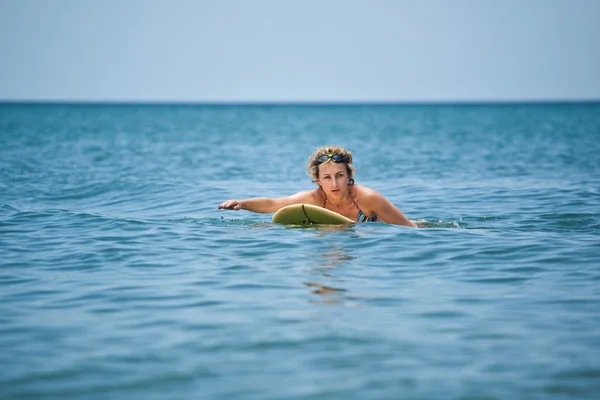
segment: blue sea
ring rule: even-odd
[[[600,399],[600,103],[540,104],[398,105],[212,105],[2,104],[0,110],[0,399]],[[270,214],[217,210],[217,204],[229,199],[284,196],[315,187],[306,172],[308,157],[319,145],[343,145],[353,152],[357,183],[379,191],[422,227],[416,229],[374,222],[343,227],[294,227],[272,224]]]

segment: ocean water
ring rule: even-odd
[[[600,399],[600,103],[581,104],[272,106],[0,104],[0,398],[5,399],[191,399]],[[216,205],[228,199],[283,196],[314,187],[305,171],[309,153],[323,144],[341,144],[354,152],[357,183],[377,189],[423,228],[417,229],[374,223],[337,228],[288,227],[271,224],[271,215],[218,210]]]

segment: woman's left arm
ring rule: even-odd
[[[368,204],[378,217],[387,223],[417,228],[416,224],[411,221],[393,204],[382,195],[375,191],[370,191],[367,197],[368,199]]]

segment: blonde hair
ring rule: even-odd
[[[347,173],[349,178],[349,183],[354,184],[353,176],[356,170],[352,163],[352,153],[344,148],[339,146],[324,146],[319,148],[309,157],[309,161],[307,167],[308,174],[312,179],[312,183],[317,183],[319,176],[319,165],[315,165],[317,159],[323,155],[336,154],[343,156],[347,159],[347,163],[344,163],[346,168]],[[331,162],[331,159],[329,159],[322,164]]]

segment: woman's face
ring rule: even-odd
[[[346,192],[349,179],[345,163],[335,163],[331,161],[319,165],[319,177],[317,181],[325,192],[327,196],[331,196],[333,197],[340,196]]]

